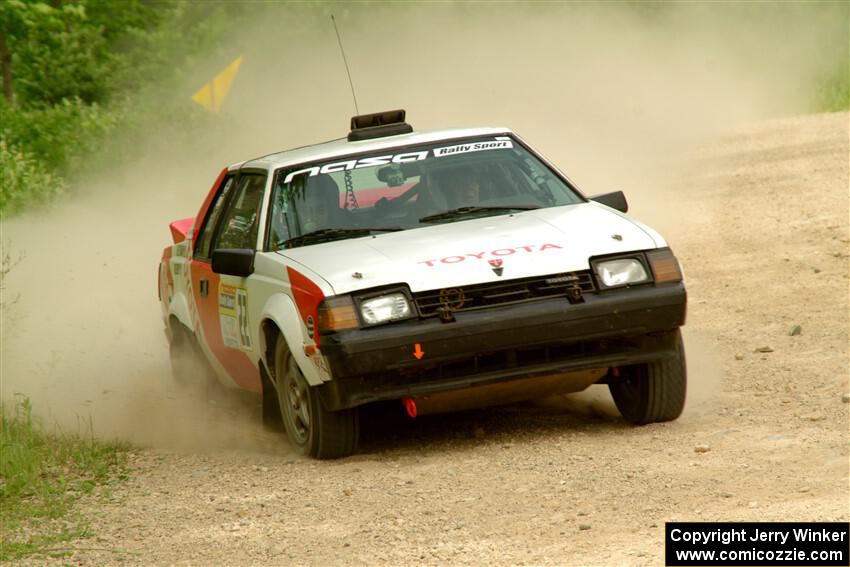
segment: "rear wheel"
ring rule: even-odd
[[[275,355],[275,380],[278,401],[283,422],[290,442],[294,450],[300,454],[321,459],[330,459],[348,456],[355,452],[359,435],[359,416],[356,408],[334,411],[325,409],[315,388],[308,384],[296,361],[289,351],[282,336],[279,336],[276,344]]]
[[[686,395],[687,375],[684,348],[680,331],[676,330],[676,354],[674,358],[620,368],[621,376],[619,380],[609,383],[609,389],[619,411],[627,421],[637,424],[670,421],[679,417],[683,411]]]
[[[193,399],[205,402],[211,402],[220,401],[223,395],[223,388],[216,378],[213,370],[205,358],[195,337],[185,326],[178,322],[173,322],[171,328],[171,335],[169,343],[169,352],[174,386],[177,392]]]

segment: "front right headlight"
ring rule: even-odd
[[[404,293],[399,292],[395,292],[362,300],[360,303],[360,311],[363,321],[368,325],[372,325],[409,318],[412,314],[412,310],[409,302]]]

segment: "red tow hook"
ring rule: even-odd
[[[408,397],[401,400],[410,418],[416,418],[418,413],[416,403],[414,399]]]

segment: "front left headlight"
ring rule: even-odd
[[[363,321],[368,325],[372,325],[409,318],[412,314],[411,306],[404,293],[399,292],[395,292],[362,300],[360,303],[360,310]]]
[[[650,281],[650,278],[645,267],[641,261],[635,258],[621,258],[601,261],[595,265],[597,275],[600,282],[606,288],[642,283]]]

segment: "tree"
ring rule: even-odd
[[[4,3],[0,3],[0,66],[2,66],[3,84],[3,92],[5,101],[10,105],[14,103],[14,94],[12,82],[12,49],[9,44],[14,45],[23,34],[24,30],[20,16],[20,7],[15,5],[19,3],[14,0]]]
[[[3,91],[5,100],[11,105],[13,102],[12,80],[11,57],[11,53],[8,48],[4,32],[0,29],[0,65],[2,65],[3,85]]]
[[[78,98],[86,103],[103,102],[109,94],[109,75],[114,65],[114,57],[110,52],[104,33],[104,26],[88,17],[85,2],[65,3],[55,2],[51,4],[41,1],[3,0],[0,4],[0,59],[2,63],[4,98],[10,104],[16,103],[28,106],[42,106],[56,104],[66,99]]]

